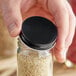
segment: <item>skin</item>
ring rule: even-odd
[[[76,63],[76,31],[75,29],[75,33],[72,44],[71,45],[69,48],[67,55],[67,59],[68,59],[74,63],[75,65]],[[72,7],[75,14],[76,16],[76,0],[69,0],[70,3]]]
[[[75,34],[73,40],[73,42],[69,48],[69,50],[67,54],[67,59],[68,59],[75,64],[76,64],[76,31],[75,29]]]
[[[53,51],[54,54],[56,58],[59,62],[64,62],[66,59],[66,54],[68,49],[72,42],[74,36],[75,28],[75,16],[68,2],[66,1],[68,0],[8,0],[10,1],[6,0],[0,0],[0,5],[2,13],[4,20],[4,21],[11,36],[13,37],[17,36],[20,32],[23,20],[29,17],[34,16],[41,16],[46,18],[54,22],[58,30],[58,35],[56,45]]]

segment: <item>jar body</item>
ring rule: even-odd
[[[52,55],[53,54],[49,53],[49,51],[40,51],[33,49],[29,48],[28,46],[21,43],[20,44],[20,39],[19,41],[19,45],[17,57],[18,63],[18,76],[53,76],[53,64]]]

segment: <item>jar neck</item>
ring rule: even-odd
[[[28,47],[21,39],[19,36],[18,41],[18,45],[21,50],[31,50],[33,48]]]
[[[29,47],[19,38],[18,39],[18,45],[20,50],[19,51],[19,52],[24,51],[25,53],[28,52],[37,52],[39,56],[40,57],[44,57],[50,55],[50,49],[46,50],[39,50],[33,49]]]
[[[48,51],[52,49],[52,48],[45,50],[38,50],[30,47],[23,42],[19,36],[18,41],[18,45],[21,49],[25,50],[29,50],[38,51],[42,52],[40,51]]]

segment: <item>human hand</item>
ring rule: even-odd
[[[71,45],[68,50],[67,56],[67,60],[68,59],[74,63],[75,65],[76,63],[76,31],[75,29],[75,33],[72,44]],[[75,14],[76,16],[76,0],[69,0],[70,3]]]
[[[22,17],[23,13],[28,11],[32,6],[33,8],[33,6],[36,2],[36,0],[0,0],[0,7],[3,17],[5,24],[6,25],[9,32],[11,36],[16,36],[20,33],[22,22]]]
[[[67,55],[67,59],[71,61],[72,63],[76,64],[76,31],[75,29],[75,33],[72,44],[71,45],[69,48]]]
[[[52,12],[52,16],[54,17],[55,26],[56,24],[58,31],[58,36],[56,45],[53,51],[56,58],[59,62],[64,62],[66,60],[66,56],[68,49],[72,42],[75,31],[75,26],[76,22],[75,21],[75,17],[73,12],[72,9],[67,1],[68,0],[52,0],[54,1],[48,0],[48,3],[47,1],[48,4],[45,3],[44,4],[42,2],[43,6],[44,7],[45,7],[45,9],[48,9],[51,14]],[[45,4],[46,4],[47,8],[45,6]],[[39,0],[40,2],[42,1],[40,0]],[[46,2],[46,0],[44,1]]]
[[[27,17],[34,16],[41,16],[47,18],[55,23],[56,26],[58,30],[58,36],[56,45],[54,50],[54,54],[56,58],[59,62],[64,62],[66,58],[66,54],[69,47],[72,42],[73,36],[74,36],[75,26],[75,17],[70,6],[66,0],[29,0],[31,1],[27,0],[15,0],[17,1],[13,0],[7,1],[8,0],[3,0],[1,6],[2,11],[4,19],[5,22],[11,36],[15,36],[18,35],[21,29],[22,19],[26,19]]]

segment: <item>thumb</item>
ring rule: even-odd
[[[68,48],[66,48],[66,42],[67,44],[66,39],[67,38],[69,31],[69,14],[65,5],[65,0],[63,1],[64,0],[59,0],[59,3],[57,0],[53,0],[52,4],[50,0],[49,0],[48,5],[49,10],[52,14],[54,17],[56,26],[58,30],[58,35],[56,44],[54,52],[54,54],[57,60],[62,63],[66,61],[66,55]]]
[[[2,5],[1,9],[2,11],[3,17],[5,24],[6,25],[10,35],[13,37],[17,36],[19,33],[21,29],[22,19],[22,18],[19,6],[15,5],[16,6],[9,4],[10,5],[6,4],[8,5]]]

